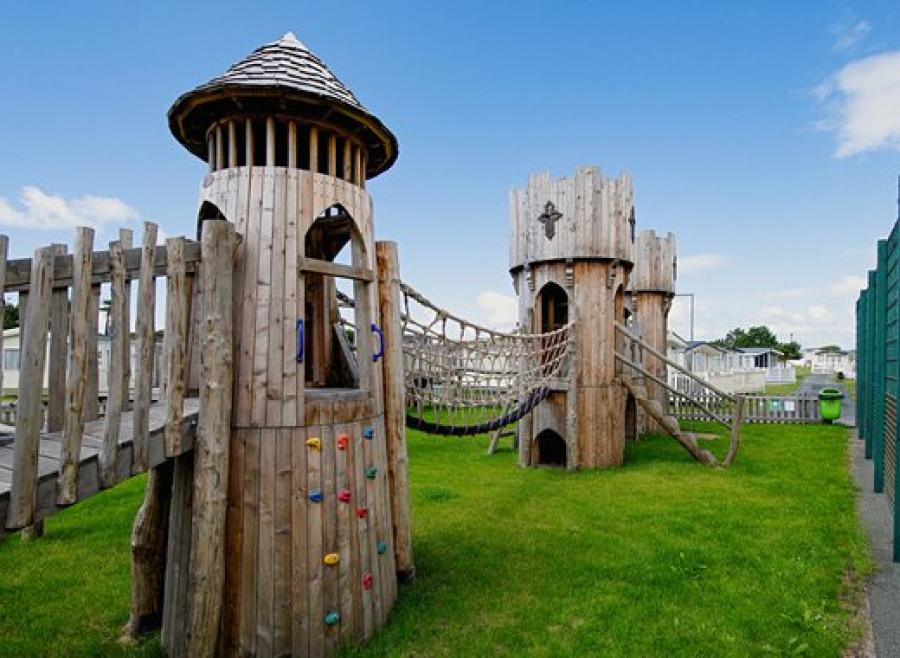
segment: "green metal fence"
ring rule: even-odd
[[[900,397],[900,221],[897,221],[888,239],[878,241],[877,269],[868,272],[867,288],[861,292],[856,304],[857,354],[857,423],[859,438],[865,441],[865,457],[874,460],[874,492],[885,494],[894,517],[894,561],[900,562],[900,520],[896,503],[900,483],[898,479],[897,460],[898,425],[897,402]]]

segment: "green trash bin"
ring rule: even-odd
[[[825,388],[820,390],[819,395],[819,405],[820,415],[823,421],[827,424],[831,424],[835,420],[839,419],[841,414],[841,406],[844,395],[839,389],[833,388]]]

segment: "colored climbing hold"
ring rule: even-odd
[[[343,434],[338,437],[337,442],[337,448],[340,450],[346,450],[349,443],[350,438],[347,434]]]
[[[373,582],[373,577],[370,572],[366,572],[363,576],[362,581],[362,585],[365,590],[370,590],[372,586]]]
[[[349,502],[351,497],[351,493],[349,489],[344,488],[340,490],[337,497],[339,501],[344,502]]]
[[[316,437],[311,437],[306,440],[306,445],[311,448],[317,450],[321,450],[321,440]]]
[[[338,564],[340,557],[338,553],[330,553],[325,556],[323,561],[326,565],[331,566]]]
[[[384,541],[380,541],[377,545],[377,551],[379,555],[383,554],[385,553],[387,549],[387,545]]]
[[[370,427],[366,427],[364,430],[363,434],[364,438],[369,440],[373,439],[374,435],[374,429]]]
[[[309,496],[310,501],[317,503],[322,501],[324,497],[322,491],[318,489],[313,489],[315,490],[310,491]]]
[[[324,619],[326,625],[331,626],[338,624],[340,621],[340,614],[335,611],[327,613]]]
[[[356,514],[358,518],[366,518],[368,514],[368,512],[367,508],[357,508],[356,510]]]
[[[376,467],[372,466],[372,467],[367,468],[365,472],[365,475],[367,479],[374,479],[377,475],[378,470]]]

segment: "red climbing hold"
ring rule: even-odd
[[[362,585],[365,590],[370,590],[372,586],[373,582],[373,577],[370,572],[366,572],[362,579]]]
[[[356,514],[358,518],[366,518],[368,514],[368,512],[367,508],[357,508],[356,510]]]
[[[349,489],[345,488],[339,491],[337,496],[339,501],[344,502],[349,502],[351,497],[351,493]]]
[[[337,448],[340,450],[346,450],[348,446],[350,438],[347,434],[341,434],[337,440]]]

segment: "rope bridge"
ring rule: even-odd
[[[574,336],[574,322],[546,334],[504,333],[474,324],[439,307],[401,281],[402,305],[401,313],[407,416],[407,427],[434,434],[460,436],[490,432],[519,420],[550,394],[554,382],[565,375],[568,364],[567,356]]]

